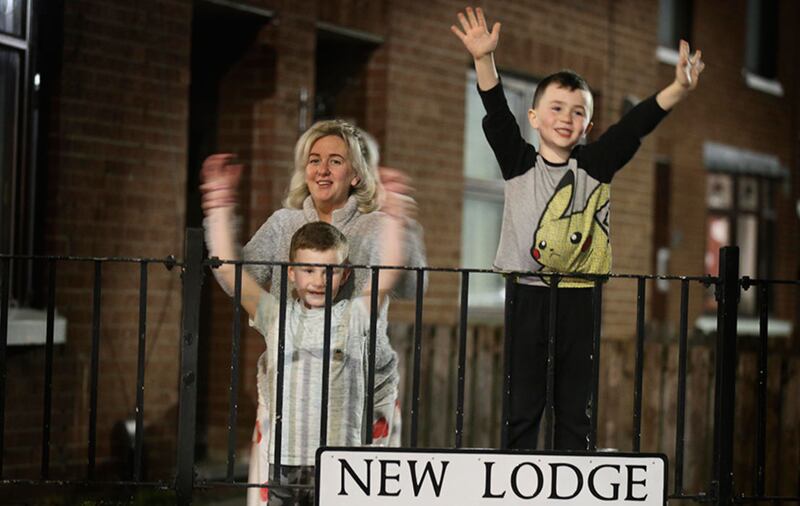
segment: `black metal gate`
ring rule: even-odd
[[[178,504],[191,504],[194,489],[222,486],[259,487],[234,480],[235,442],[238,396],[239,338],[238,311],[234,316],[232,343],[227,473],[223,482],[197,480],[195,469],[199,326],[201,310],[200,292],[206,268],[219,265],[222,261],[204,258],[203,235],[200,229],[187,229],[184,260],[56,257],[37,257],[49,265],[45,372],[44,413],[41,448],[41,472],[38,480],[8,480],[3,473],[5,430],[8,315],[10,262],[22,257],[1,255],[2,281],[0,308],[0,486],[105,486],[150,487],[173,490]],[[675,440],[674,478],[669,499],[725,504],[770,501],[777,502],[800,502],[800,475],[797,494],[792,496],[771,496],[765,493],[765,470],[767,431],[767,343],[769,319],[769,287],[779,284],[800,286],[800,280],[759,280],[739,277],[739,250],[733,246],[720,249],[720,272],[718,277],[615,275],[593,278],[594,400],[598,399],[603,286],[611,278],[634,278],[637,283],[636,353],[634,373],[633,439],[630,443],[635,453],[641,448],[642,400],[645,330],[645,284],[647,280],[666,279],[680,284],[680,308],[677,406]],[[103,264],[112,260],[140,263],[138,367],[133,474],[128,482],[99,482],[95,476],[98,370],[100,340],[100,282]],[[57,263],[64,261],[90,261],[94,263],[91,363],[91,408],[88,438],[86,477],[81,480],[52,480],[49,471],[51,423],[55,273]],[[177,446],[178,450],[174,480],[169,482],[146,482],[142,481],[143,437],[143,389],[147,294],[147,265],[151,263],[163,263],[169,268],[176,265],[182,268],[182,305]],[[684,490],[689,287],[693,282],[715,287],[717,312],[712,479],[705,490],[691,491]],[[758,389],[755,460],[753,464],[753,489],[748,492],[737,488],[734,470],[738,303],[742,289],[759,289]],[[423,286],[428,272],[448,271],[460,275],[460,321],[458,326],[457,393],[453,448],[463,446],[465,377],[467,373],[466,349],[470,275],[493,271],[470,269],[406,268],[416,271],[417,287],[413,349],[410,446],[417,447],[419,424],[420,357],[423,351]],[[552,374],[548,374],[548,405],[545,411],[545,440],[547,448],[552,448],[553,435]],[[507,445],[509,374],[506,354],[501,449]],[[284,340],[287,286],[285,274],[282,278],[279,340]],[[597,442],[598,404],[595,400],[591,413],[590,449],[595,450]],[[240,295],[242,262],[231,262],[237,265],[236,301]],[[555,326],[551,325],[549,364],[554,361]],[[560,274],[552,275],[551,300],[555,301]],[[371,269],[374,284],[383,266],[353,266]],[[372,311],[371,336],[374,351],[376,311]],[[326,426],[325,395],[323,391],[322,426]],[[372,353],[369,378],[374,379],[374,357]],[[324,338],[330,343],[330,317]],[[373,296],[372,306],[377,308],[377,299]],[[330,292],[326,311],[330,312]],[[323,372],[323,386],[328,381]]]

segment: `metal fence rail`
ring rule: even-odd
[[[173,488],[171,482],[146,482],[142,480],[144,414],[145,342],[147,319],[147,290],[148,268],[150,264],[159,264],[170,270],[183,264],[171,256],[163,258],[61,256],[19,255],[4,255],[0,256],[0,269],[2,276],[0,283],[0,485],[49,485],[58,487],[125,486],[139,486],[166,489]],[[139,265],[139,324],[137,350],[137,380],[136,384],[134,470],[130,481],[117,481],[97,480],[96,474],[99,363],[102,329],[100,324],[103,266],[110,263],[131,263]],[[10,479],[5,476],[4,469],[6,441],[5,430],[7,387],[9,302],[10,282],[10,266],[12,262],[37,262],[44,265],[47,274],[44,378],[41,433],[41,457],[39,469],[39,479]],[[64,262],[93,263],[92,283],[90,394],[86,470],[84,479],[52,479],[50,468],[51,461],[54,347],[56,284],[57,265]]]
[[[243,264],[279,265],[282,273],[279,289],[277,375],[276,382],[275,465],[271,483],[279,479],[283,426],[283,393],[287,322],[288,266],[306,264],[230,261],[204,258],[202,230],[187,229],[184,260],[144,258],[69,257],[61,256],[33,257],[0,256],[0,466],[0,485],[20,484],[148,486],[174,490],[179,504],[191,504],[193,489],[223,486],[258,487],[262,484],[235,481],[236,437],[240,390],[238,381],[241,350],[240,306]],[[645,331],[646,282],[663,279],[680,284],[680,319],[678,327],[678,369],[675,423],[675,456],[671,466],[674,478],[669,499],[719,503],[799,500],[800,496],[771,496],[766,492],[767,394],[767,344],[770,304],[769,287],[777,285],[800,287],[800,281],[739,278],[738,248],[729,247],[721,249],[719,277],[628,275],[591,276],[556,273],[549,275],[551,290],[544,439],[546,449],[554,445],[554,381],[556,330],[555,322],[559,283],[566,277],[581,277],[592,282],[593,380],[590,416],[589,450],[597,451],[603,287],[610,279],[636,279],[635,357],[631,447],[635,453],[641,450]],[[36,480],[11,480],[3,475],[8,352],[7,351],[10,261],[33,260],[47,265],[47,312],[40,478]],[[101,296],[103,266],[110,262],[127,262],[139,264],[139,297],[134,460],[131,481],[104,482],[96,479],[99,363],[101,340]],[[53,340],[57,265],[62,262],[90,262],[94,265],[91,320],[90,414],[88,431],[85,480],[52,480],[50,474],[50,450],[52,434]],[[145,348],[147,329],[148,266],[152,264],[181,267],[183,286],[176,469],[174,482],[143,482]],[[201,303],[200,292],[207,268],[216,268],[224,262],[236,265],[232,320],[226,474],[222,481],[198,480],[195,475],[198,356]],[[686,491],[684,487],[689,319],[689,290],[692,283],[716,287],[717,318],[713,463],[710,482],[706,490]],[[415,272],[416,284],[411,371],[412,375],[409,446],[418,447],[420,427],[421,359],[426,349],[422,331],[424,316],[423,298],[426,276],[433,272],[448,272],[460,276],[456,397],[452,448],[464,447],[465,400],[470,275],[495,272],[490,270],[369,266],[355,265],[353,269],[370,269],[372,285],[365,421],[371,421],[375,378],[375,358],[378,312],[377,284],[381,269],[401,269]],[[741,290],[759,289],[758,389],[752,491],[737,490],[734,485],[734,423],[735,419],[738,303]],[[322,398],[320,408],[320,445],[325,445],[327,438],[329,359],[331,354],[332,280],[333,266],[326,266]],[[513,300],[506,299],[505,318],[500,448],[508,448],[510,377],[509,353],[511,338],[508,330]],[[506,276],[506,294],[512,293],[513,276]],[[372,443],[372,430],[364,431],[364,444]]]

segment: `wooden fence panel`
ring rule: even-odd
[[[800,357],[773,343],[769,358],[767,438],[767,494],[796,494],[800,470]],[[463,446],[490,448],[499,448],[502,412],[503,334],[501,326],[471,325],[468,331]],[[454,446],[457,381],[458,329],[454,326],[424,326],[421,377],[421,395],[419,419],[419,446],[424,447],[450,447]],[[695,336],[690,342],[688,354],[683,488],[690,493],[707,491],[711,478],[713,436],[715,352],[708,339]],[[674,472],[675,438],[677,418],[678,346],[676,340],[646,340],[643,390],[642,451],[665,453],[670,461],[670,473]],[[635,358],[635,340],[606,339],[601,348],[598,448],[630,452],[632,446],[633,393]],[[744,345],[740,354],[737,385],[736,455],[735,466],[737,490],[746,494],[752,493],[754,471],[755,421],[757,372],[755,350]],[[410,398],[413,357],[413,325],[395,325],[389,334],[400,357],[404,410],[403,443],[407,444],[410,432]],[[674,483],[674,474],[670,474],[670,483]]]

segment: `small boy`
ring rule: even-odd
[[[294,298],[287,302],[284,362],[280,485],[313,484],[315,454],[320,438],[326,273],[325,266],[289,266],[288,277],[294,287]],[[358,446],[362,444],[363,418],[367,384],[370,304],[368,292],[359,297],[340,301],[332,306],[327,431],[327,444],[333,446]],[[267,350],[258,361],[258,403],[256,447],[251,455],[251,482],[265,483],[273,476],[268,467],[274,464],[274,431],[271,421],[276,420],[275,402],[278,343],[279,301],[242,270],[241,304],[251,317],[254,326],[265,338]],[[203,208],[208,221],[207,241],[210,255],[223,259],[236,259],[238,254],[230,228],[242,166],[225,164],[205,164],[203,171]],[[324,222],[312,222],[301,227],[292,237],[289,259],[296,263],[341,265],[333,269],[330,291],[332,301],[351,272],[345,266],[348,253],[347,239],[338,229]],[[385,444],[391,423],[397,391],[396,357],[388,341],[385,328],[378,327],[375,363],[386,364],[375,373],[374,423],[370,424],[375,444]],[[387,192],[383,208],[385,214],[381,258],[384,265],[402,265],[405,199]],[[314,489],[280,486],[250,490],[247,504],[314,504]],[[402,271],[389,269],[380,272],[378,290],[380,306]],[[216,277],[226,291],[232,293],[236,271],[232,264],[222,264]]]
[[[531,126],[539,132],[539,151],[525,141],[507,104],[494,62],[494,52],[499,39],[500,23],[495,23],[489,32],[482,10],[469,8],[457,15],[462,29],[450,26],[474,59],[479,92],[487,113],[483,120],[484,133],[498,161],[505,181],[504,218],[494,268],[504,271],[607,274],[612,261],[609,234],[610,183],[614,174],[633,157],[643,137],[652,131],[669,110],[694,90],[704,66],[698,50],[690,59],[688,43],[681,41],[674,81],[656,95],[641,102],[593,143],[581,144],[592,126],[593,98],[586,81],[572,71],[561,71],[539,81],[528,116]],[[513,293],[507,295],[511,301],[511,394],[508,443],[511,448],[536,448],[540,421],[545,404],[550,293],[550,276],[523,276],[516,278]],[[590,425],[587,414],[592,377],[592,305],[590,280],[565,277],[558,283],[554,396],[556,449],[587,450]]]

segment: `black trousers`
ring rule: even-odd
[[[588,406],[592,383],[592,288],[558,288],[557,295],[556,342],[554,392],[554,428],[555,450],[587,450],[590,425]],[[536,449],[540,424],[546,403],[547,364],[550,302],[550,288],[515,283],[511,311],[511,380],[509,430],[509,447],[517,449]]]

